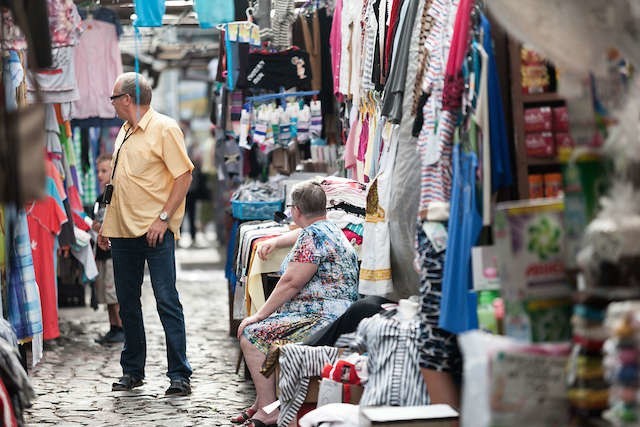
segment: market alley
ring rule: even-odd
[[[148,277],[143,286],[143,308],[147,333],[147,362],[145,385],[130,392],[111,392],[111,383],[121,375],[119,363],[120,345],[107,347],[95,343],[94,339],[108,327],[106,313],[103,309],[95,311],[89,307],[65,308],[60,310],[61,339],[45,352],[42,361],[29,372],[37,397],[32,408],[27,411],[25,419],[28,426],[54,425],[59,426],[206,426],[229,425],[229,418],[248,405],[255,395],[251,382],[234,373],[239,351],[236,339],[229,337],[227,292],[222,263],[216,250],[210,249],[177,249],[176,256],[178,264],[178,288],[184,308],[187,332],[187,351],[194,373],[192,380],[193,392],[191,396],[166,398],[163,393],[168,384],[164,338]]]

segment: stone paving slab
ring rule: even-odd
[[[121,375],[119,363],[120,346],[102,346],[94,342],[95,338],[108,329],[107,313],[104,308],[95,311],[89,307],[62,308],[60,312],[62,337],[45,349],[44,358],[30,373],[37,397],[32,407],[26,411],[25,419],[28,426],[54,425],[59,426],[207,426],[230,425],[228,420],[253,402],[255,395],[252,383],[235,373],[235,365],[240,350],[236,339],[228,336],[228,321],[227,282],[221,269],[197,269],[206,264],[208,251],[195,251],[189,266],[189,250],[180,249],[178,257],[182,263],[178,276],[178,288],[185,311],[188,356],[194,372],[192,380],[193,395],[186,397],[164,397],[164,391],[168,386],[164,335],[156,310],[152,291],[147,277],[143,286],[143,307],[147,339],[147,360],[145,385],[130,392],[111,392],[111,383]],[[219,258],[213,260],[219,267]]]

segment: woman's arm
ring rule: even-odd
[[[301,228],[297,228],[281,235],[268,239],[263,242],[261,242],[258,248],[257,253],[262,260],[266,260],[271,252],[273,252],[276,248],[280,248],[292,246],[296,241],[302,229]]]
[[[297,294],[311,279],[318,269],[318,265],[311,263],[290,262],[285,272],[276,285],[273,291],[263,306],[259,309],[257,313],[244,319],[238,328],[237,337],[240,338],[245,327],[262,320],[266,318]]]

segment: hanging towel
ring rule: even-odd
[[[232,0],[218,0],[214,1],[208,0],[195,0],[194,5],[194,9],[197,14],[200,27],[204,29],[212,28],[219,24],[234,21],[235,15],[234,4]]]
[[[165,0],[135,0],[134,5],[137,18],[134,22],[134,27],[162,27],[162,20],[165,10]]]

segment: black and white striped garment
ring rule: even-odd
[[[400,321],[395,315],[396,311],[394,310],[363,319],[360,323],[357,332],[358,339],[365,343],[368,353],[368,360],[367,365],[368,377],[359,406],[379,406],[383,405],[398,406],[405,406],[424,405],[429,403],[428,393],[419,366],[419,357],[418,338],[420,333],[419,324],[417,317],[409,321]]]
[[[284,49],[290,47],[292,42],[292,35],[291,26],[295,19],[294,0],[272,0],[271,6],[273,13],[271,17],[271,33],[274,45],[279,48]]]
[[[280,402],[280,410],[277,426],[288,426],[290,422],[294,420],[306,397],[311,377],[320,376],[323,368],[327,363],[334,364],[338,356],[338,348],[325,346],[315,347],[294,344],[288,344],[281,347],[279,360],[280,370],[279,384],[280,392],[279,398]]]

